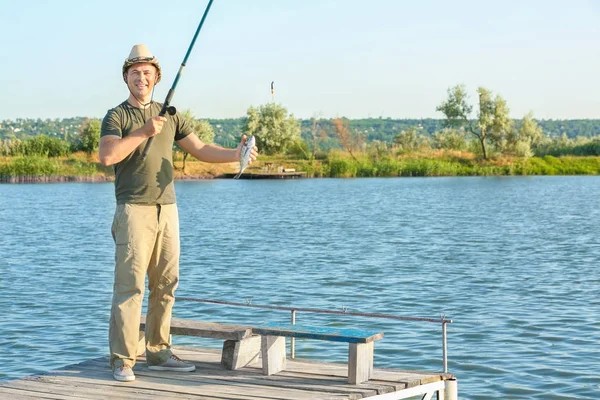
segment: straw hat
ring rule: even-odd
[[[147,46],[143,44],[138,44],[133,46],[130,53],[128,57],[125,61],[122,68],[122,74],[125,75],[128,69],[133,65],[137,63],[151,63],[156,67],[157,71],[157,79],[156,83],[160,82],[161,78],[161,69],[157,59],[151,53]],[[125,82],[127,80],[124,78]]]

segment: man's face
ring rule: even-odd
[[[150,96],[152,90],[156,82],[157,76],[157,71],[155,66],[150,63],[138,63],[131,66],[126,73],[127,83],[131,92],[135,94],[138,97],[143,97]]]

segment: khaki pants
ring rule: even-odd
[[[134,367],[138,345],[140,320],[144,295],[145,276],[148,276],[149,293],[145,335],[146,343],[147,361],[150,366],[167,361],[171,354],[170,332],[171,312],[175,300],[174,293],[178,284],[180,243],[177,204],[158,205],[118,204],[113,221],[112,232],[116,247],[113,297],[109,330],[110,358],[111,367],[115,369],[125,364]]]

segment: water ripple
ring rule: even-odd
[[[448,326],[449,369],[459,377],[461,399],[591,399],[600,391],[600,347],[600,272],[600,177],[523,177],[517,178],[332,179],[287,181],[237,181],[177,182],[182,247],[180,296],[262,304],[385,313],[436,318],[443,312],[455,322]],[[113,184],[42,184],[38,185],[0,185],[0,226],[4,234],[0,242],[0,362],[0,381],[40,372],[107,354],[107,331],[112,287],[113,249],[109,230],[114,210]],[[384,331],[387,337],[376,344],[375,365],[380,367],[441,370],[441,328],[436,325],[335,315],[298,314],[298,321],[333,326],[363,326]],[[289,321],[290,313],[178,301],[174,316],[229,322]],[[346,346],[307,340],[297,340],[297,357],[342,362],[348,355]],[[221,347],[220,341],[175,336],[175,344]]]

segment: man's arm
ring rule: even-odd
[[[196,135],[192,133],[177,142],[182,149],[197,159],[201,161],[212,163],[225,163],[238,161],[240,148],[232,149],[228,149],[212,144],[204,144]]]
[[[163,125],[167,118],[157,116],[148,120],[144,125],[124,138],[114,135],[101,136],[99,143],[99,157],[100,161],[103,165],[108,166],[115,164],[121,161],[134,151],[144,140],[157,134],[161,131]]]

